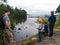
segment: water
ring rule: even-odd
[[[20,24],[20,23],[17,25],[15,27],[13,31],[14,33],[14,37],[16,41],[21,41],[29,38],[32,37],[32,36],[37,34],[38,33],[37,26],[38,28],[38,24],[36,23],[35,23],[37,19],[38,18],[27,18],[27,21],[24,23]]]

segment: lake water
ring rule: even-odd
[[[33,36],[34,34],[35,36],[38,32],[38,30],[36,29],[39,25],[40,24],[36,23],[37,18],[27,18],[26,22],[20,24],[20,23],[16,25],[13,31],[15,40],[17,41],[21,41],[29,38]]]

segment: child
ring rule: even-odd
[[[48,24],[49,23],[45,22],[44,29],[44,35],[47,36],[48,36]]]
[[[42,19],[40,19],[39,22],[38,32],[39,40],[37,41],[42,42],[42,36],[44,31],[44,27]]]

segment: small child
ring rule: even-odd
[[[42,37],[44,30],[44,26],[42,20],[40,20],[39,23],[38,32],[39,40],[37,41],[42,42]]]
[[[44,29],[44,35],[47,36],[48,36],[48,24],[49,23],[45,22]]]

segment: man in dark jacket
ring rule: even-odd
[[[53,29],[56,21],[56,17],[54,15],[54,11],[51,11],[51,15],[48,20],[49,22],[49,37],[52,37],[53,35]]]

